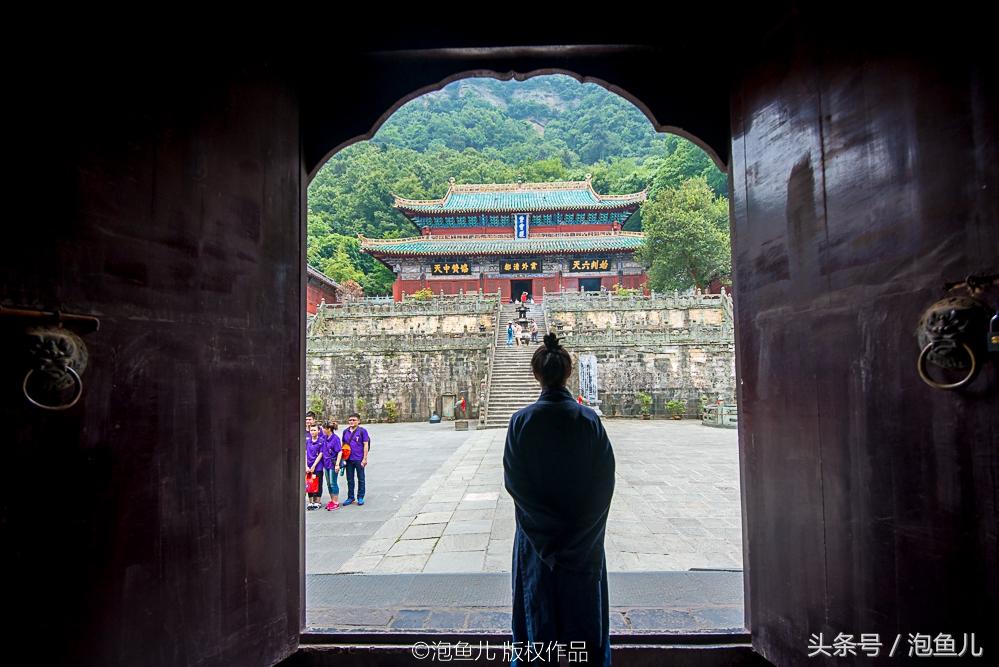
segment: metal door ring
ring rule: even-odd
[[[62,405],[50,405],[44,404],[36,400],[29,394],[28,385],[30,378],[36,369],[30,369],[25,376],[23,383],[23,393],[27,400],[33,405],[46,410],[59,411],[68,409],[74,406],[81,398],[83,391],[83,385],[82,380],[77,371],[70,366],[66,366],[65,370],[73,379],[74,383],[77,388],[75,394],[70,402]]]
[[[928,385],[936,389],[947,390],[951,390],[959,388],[967,384],[973,380],[977,373],[978,369],[977,361],[973,351],[967,343],[960,343],[970,359],[971,365],[966,375],[960,380],[956,382],[946,384],[937,382],[929,376],[926,365],[929,352],[937,345],[943,342],[938,340],[929,343],[922,349],[917,362],[917,368],[920,378]]]

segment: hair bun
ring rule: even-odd
[[[550,351],[555,351],[561,347],[558,341],[557,335],[553,333],[549,333],[544,336],[543,341],[546,347]]]

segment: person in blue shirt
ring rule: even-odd
[[[610,665],[608,584],[604,544],[606,524],[614,488],[615,462],[611,443],[596,412],[579,404],[565,387],[572,370],[572,359],[555,334],[548,334],[532,358],[532,371],[543,388],[538,400],[511,416],[503,457],[505,486],[515,503],[516,528],[513,551],[513,596],[512,629],[514,642],[562,643],[583,642],[589,664]]]

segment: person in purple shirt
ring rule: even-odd
[[[314,425],[310,427],[308,435],[306,437],[306,474],[311,473],[318,476],[318,492],[314,494],[309,494],[309,502],[307,506],[307,510],[314,510],[320,507],[320,500],[322,495],[323,473],[323,444],[318,426]]]
[[[364,505],[365,499],[365,470],[367,462],[370,440],[368,433],[364,428],[359,426],[360,417],[356,412],[348,416],[348,427],[342,432],[342,444],[350,445],[350,454],[346,464],[346,472],[348,491],[348,498],[344,501],[343,506],[352,504],[355,499],[355,483],[354,476],[357,475],[357,493],[356,497],[358,505]]]
[[[336,420],[324,422],[322,426],[323,450],[323,458],[326,478],[331,501],[326,506],[327,511],[339,509],[339,488],[337,479],[341,466],[341,442],[335,431],[337,427]]]

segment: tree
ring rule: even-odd
[[[643,226],[646,237],[638,256],[648,269],[649,287],[655,290],[685,290],[692,287],[703,289],[713,278],[731,275],[731,250],[728,221],[728,200],[724,197],[715,197],[704,176],[684,181],[678,188],[662,188],[641,206]]]
[[[677,188],[685,181],[698,176],[703,176],[715,195],[727,195],[727,180],[725,174],[719,171],[708,155],[693,143],[681,139],[673,145],[671,152],[663,158],[659,159],[650,189],[653,194],[663,189],[670,188]]]
[[[373,238],[402,238],[420,233],[400,212],[392,209],[392,194],[415,199],[439,198],[445,194],[450,176],[460,183],[510,183],[518,181],[581,180],[587,172],[593,174],[593,187],[602,194],[626,194],[649,187],[651,192],[678,188],[687,179],[702,175],[717,196],[726,194],[725,176],[699,148],[677,135],[658,135],[648,119],[629,102],[595,84],[582,84],[568,76],[542,76],[519,82],[467,78],[405,104],[384,123],[371,141],[357,143],[337,153],[319,170],[308,189],[308,261],[339,282],[354,280],[370,295],[391,293],[394,274],[371,256],[360,252],[357,233]],[[641,211],[630,218],[625,230],[642,230]]]
[[[341,283],[339,283],[345,295],[351,298],[359,298],[364,296],[364,290],[358,283],[349,279]]]

